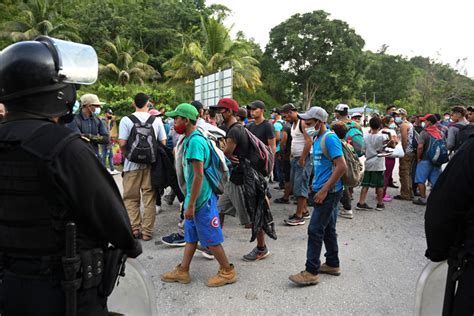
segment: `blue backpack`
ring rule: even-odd
[[[438,139],[437,139],[430,135],[430,141],[428,149],[427,156],[431,163],[437,166],[441,166],[443,164],[448,162],[449,160],[449,154],[448,152],[446,140],[444,138]]]
[[[219,149],[214,141],[210,139],[211,135],[204,136],[206,135],[201,134],[206,132],[205,131],[199,130],[201,132],[193,135],[192,137],[197,136],[203,137],[208,145],[210,150],[210,157],[209,161],[208,166],[204,168],[204,173],[210,185],[213,192],[218,195],[223,194],[225,185],[228,181],[230,176],[229,165],[231,165],[229,160],[225,156],[222,150]],[[185,156],[185,153],[182,155]],[[186,152],[186,148],[184,151]]]

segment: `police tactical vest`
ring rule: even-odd
[[[63,147],[73,139],[78,138],[78,134],[65,127],[48,122],[31,120],[29,125],[30,135],[13,141],[8,135],[20,135],[25,134],[25,124],[20,124],[23,131],[19,131],[18,124],[12,123],[3,124],[0,128],[0,250],[3,254],[22,255],[58,255],[62,253],[64,248],[64,229],[68,214],[53,183],[51,168],[54,157],[61,151]]]

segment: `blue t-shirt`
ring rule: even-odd
[[[342,144],[337,135],[327,130],[325,133],[316,139],[313,144],[314,169],[313,192],[318,192],[322,188],[332,175],[333,171],[333,162],[327,159],[323,153],[320,144],[323,135],[327,134],[325,144],[329,155],[333,160],[338,157],[343,156]],[[341,190],[343,186],[341,178],[336,183],[335,190],[330,188],[329,193],[336,192]]]
[[[190,136],[185,139],[184,143],[183,168],[186,185],[186,194],[184,207],[187,208],[191,192],[194,175],[192,160],[202,161],[205,169],[210,162],[210,149],[208,144],[204,138],[196,134],[202,134],[196,130]],[[212,189],[205,175],[204,176],[201,187],[200,193],[196,201],[195,208],[197,212],[209,199],[212,193]]]
[[[280,140],[281,138],[281,131],[283,130],[283,126],[282,122],[278,121],[276,121],[273,126],[274,126],[275,133],[278,132],[280,132]],[[280,141],[278,141],[276,145],[276,153],[279,153],[280,151]]]

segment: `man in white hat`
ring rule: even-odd
[[[68,127],[80,133],[82,137],[89,140],[96,154],[100,160],[98,144],[109,144],[109,134],[105,125],[97,116],[100,114],[101,106],[106,103],[100,101],[97,95],[93,94],[85,94],[80,98],[81,110],[74,118],[72,122],[68,124]]]

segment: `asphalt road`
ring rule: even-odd
[[[144,253],[138,258],[151,276],[156,290],[157,306],[160,315],[183,314],[227,314],[232,315],[295,314],[348,315],[412,315],[414,309],[416,280],[427,261],[424,256],[425,244],[423,221],[425,208],[408,202],[396,201],[387,204],[385,211],[354,211],[354,219],[338,218],[337,227],[342,273],[339,277],[322,275],[319,285],[301,288],[293,285],[288,276],[304,269],[307,244],[307,227],[309,219],[305,225],[294,227],[284,226],[283,221],[297,206],[273,204],[271,209],[275,220],[278,240],[268,239],[267,243],[272,256],[257,262],[245,262],[241,258],[253,248],[254,244],[249,243],[250,231],[240,226],[237,218],[227,217],[224,230],[225,240],[224,247],[238,274],[238,283],[218,288],[207,288],[205,281],[218,270],[218,263],[207,259],[196,253],[190,269],[192,281],[189,285],[163,283],[159,275],[174,268],[181,260],[183,248],[174,248],[161,244],[161,236],[177,231],[178,205],[176,200],[174,205],[169,206],[164,203],[163,210],[156,218],[155,239],[143,243]],[[375,207],[375,192],[371,189],[366,203]],[[353,208],[359,195],[360,189],[355,189]],[[275,198],[281,196],[281,191],[272,190]],[[121,179],[119,174],[115,179],[121,189]],[[389,189],[389,194],[396,195],[398,190]]]

